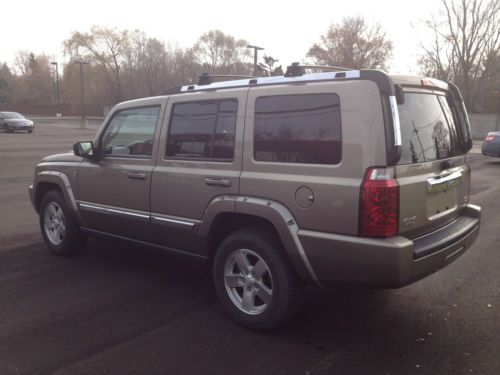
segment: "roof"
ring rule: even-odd
[[[185,85],[180,88],[181,93],[210,90],[225,88],[232,88],[254,86],[270,85],[291,83],[300,82],[309,82],[351,79],[360,78],[360,70],[350,70],[348,71],[327,72],[319,73],[311,73],[298,76],[283,76],[259,77],[235,80],[215,82],[205,85]]]

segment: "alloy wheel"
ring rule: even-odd
[[[272,300],[273,290],[273,285],[272,276],[269,268],[264,259],[254,252],[248,249],[239,249],[232,252],[225,262],[224,273],[224,282],[227,293],[234,305],[247,314],[255,315],[260,314],[266,310]]]
[[[55,202],[53,201],[46,205],[44,212],[44,227],[45,233],[47,237],[52,244],[56,246],[60,245],[63,241],[65,237],[66,231],[64,214],[61,207]]]

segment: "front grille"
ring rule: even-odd
[[[467,216],[460,216],[459,218],[443,227],[431,233],[413,240],[414,246],[414,259],[418,259],[424,257],[442,249],[449,245],[450,245],[464,237],[478,225],[479,219]]]

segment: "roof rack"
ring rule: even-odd
[[[306,69],[314,69],[324,71],[331,71],[335,72],[340,71],[350,71],[354,69],[334,66],[311,65],[309,64],[300,64],[299,62],[295,62],[288,66],[286,72],[284,76],[287,77],[294,77],[301,76],[306,74]]]
[[[181,87],[181,93],[197,91],[213,90],[230,88],[256,86],[273,85],[300,82],[312,82],[330,80],[359,79],[361,71],[357,70],[348,70],[346,71],[333,71],[317,73],[309,73],[297,76],[282,76],[260,77],[254,77],[225,81],[219,81],[211,83],[206,83],[194,85],[186,85]]]
[[[217,74],[203,73],[203,74],[199,76],[198,85],[199,86],[207,85],[211,84],[215,82],[214,78],[219,78],[220,80],[219,81],[238,79],[247,79],[256,78],[255,76],[245,75],[221,75]]]

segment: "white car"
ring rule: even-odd
[[[15,131],[26,131],[30,133],[34,131],[34,122],[26,118],[19,113],[15,112],[0,112],[0,128],[6,132],[11,133]]]

